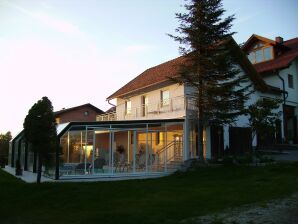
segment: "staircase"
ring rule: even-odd
[[[182,142],[174,140],[158,151],[156,153],[156,159],[151,167],[151,171],[154,172],[162,172],[167,171],[165,172],[172,173],[180,169],[183,163],[182,148],[183,147]],[[166,160],[166,164],[164,158],[165,154],[167,156]]]

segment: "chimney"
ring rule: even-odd
[[[275,38],[275,40],[278,44],[282,44],[283,42],[283,38],[279,36]]]

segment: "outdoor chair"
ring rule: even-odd
[[[94,172],[97,173],[100,171],[103,173],[104,173],[104,169],[103,168],[106,163],[105,164],[105,159],[103,158],[98,158],[94,160]],[[92,170],[92,165],[90,167]]]
[[[75,174],[84,175],[85,173],[85,163],[79,163],[75,168]],[[88,162],[86,164],[86,171],[88,172],[90,169],[91,164]]]

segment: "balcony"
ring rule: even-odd
[[[138,107],[134,107],[129,110],[125,110],[125,105],[122,104],[117,106],[116,112],[108,113],[97,116],[96,121],[104,121],[127,120],[158,119],[162,119],[177,118],[184,117],[186,113],[186,110],[195,110],[195,105],[194,100],[192,100],[183,96],[177,96],[179,97],[171,98],[166,100],[160,101],[156,101],[149,104]]]

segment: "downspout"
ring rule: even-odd
[[[110,105],[114,107],[116,107],[116,105],[115,105],[111,103],[110,104],[110,100],[111,99],[107,100]]]
[[[283,115],[281,116],[283,116],[282,120],[283,118],[283,122],[284,138],[282,139],[282,143],[283,143],[287,141],[286,126],[285,112],[286,98],[285,85],[285,81],[280,75],[277,69],[275,72],[278,77],[281,81],[282,82],[283,94]]]

